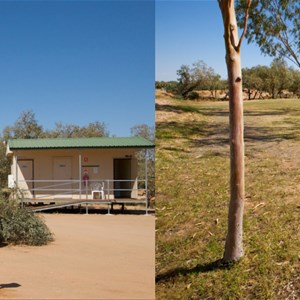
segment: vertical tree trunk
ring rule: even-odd
[[[230,200],[228,218],[228,229],[223,260],[226,262],[233,261],[237,261],[244,255],[243,244],[243,221],[244,199],[244,162],[243,105],[242,82],[240,55],[240,48],[243,35],[239,41],[234,4],[234,0],[219,0],[219,4],[223,18],[224,28],[224,36],[226,52],[226,62],[227,66],[229,90],[230,122]]]

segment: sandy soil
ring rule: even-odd
[[[51,231],[55,234],[55,241],[49,245],[40,247],[16,246],[11,246],[0,248],[0,299],[155,299],[155,216],[135,215],[84,215],[44,214],[44,218]]]

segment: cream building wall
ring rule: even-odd
[[[95,180],[114,180],[114,159],[126,159],[130,161],[130,179],[134,181],[131,184],[131,198],[137,198],[137,161],[135,157],[137,149],[129,148],[110,148],[108,149],[56,149],[50,150],[46,149],[36,150],[14,150],[11,168],[11,173],[21,189],[26,190],[32,187],[31,179],[29,174],[32,173],[35,189],[50,183],[42,182],[38,182],[41,180],[47,180],[52,181],[57,179],[62,180],[66,179],[71,180],[78,180],[83,177],[84,170],[88,170],[89,180],[91,183]],[[72,189],[82,189],[82,193],[85,194],[85,187],[77,182],[72,184]],[[72,192],[72,197],[78,197],[79,193]],[[35,191],[35,195],[46,193],[44,192]],[[113,191],[110,191],[110,198],[114,197]],[[28,193],[27,197],[32,197],[32,193]],[[66,195],[71,196],[68,192]],[[111,186],[114,183],[110,182]],[[67,188],[69,190],[70,184]],[[68,178],[63,178],[67,176]]]

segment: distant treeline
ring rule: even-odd
[[[250,100],[254,99],[279,98],[300,98],[300,71],[288,66],[284,60],[280,59],[276,59],[268,66],[259,65],[251,68],[243,68],[242,73],[244,93],[244,98]],[[209,67],[202,61],[198,61],[191,66],[183,65],[177,72],[178,77],[177,81],[156,81],[156,88],[165,90],[167,92],[174,94],[174,96],[180,99],[186,99],[195,100],[204,98],[217,99],[228,99],[227,80],[223,80],[219,74],[215,73],[213,69]]]

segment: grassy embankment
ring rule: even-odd
[[[245,153],[246,175],[246,199],[244,221],[244,239],[245,257],[230,269],[223,269],[216,267],[215,262],[222,257],[227,227],[227,209],[229,198],[229,157],[228,134],[228,102],[205,102],[177,101],[160,94],[157,99],[156,150],[156,197],[157,201],[156,248],[157,299],[298,299],[300,295],[300,133],[300,100],[276,100],[245,102]]]

